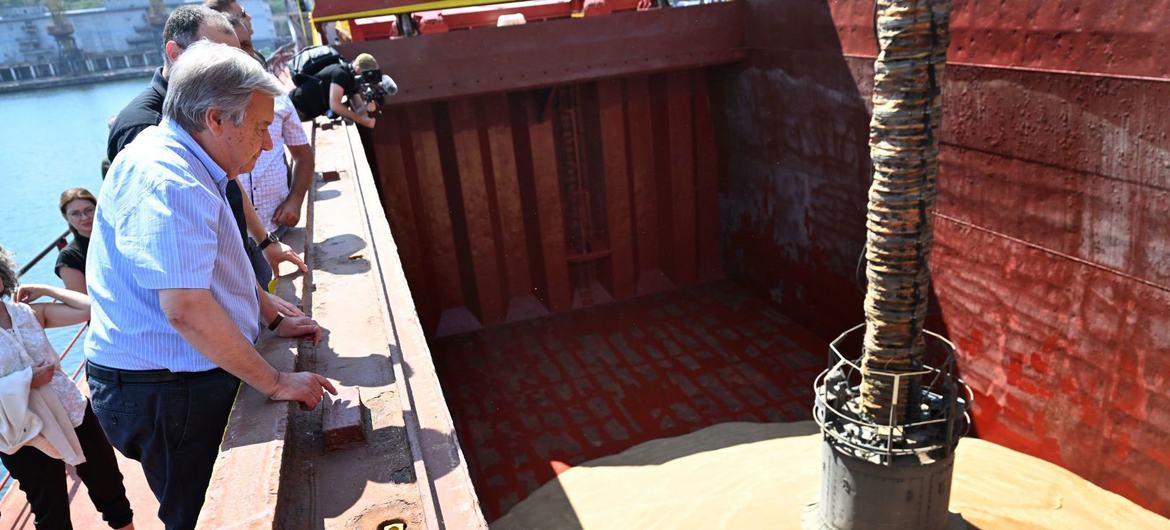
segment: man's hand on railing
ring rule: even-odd
[[[303,312],[300,308],[288,301],[274,294],[266,293],[269,299],[274,306],[276,306],[278,312],[287,316],[304,316]]]
[[[275,331],[278,336],[288,338],[301,338],[305,340],[310,340],[315,346],[319,343],[322,331],[320,326],[313,319],[303,316],[287,316],[281,320]]]
[[[310,372],[278,372],[275,388],[269,394],[269,399],[280,401],[296,401],[301,403],[303,409],[310,410],[315,408],[323,398],[324,390],[336,396],[337,391],[330,381],[321,375]]]
[[[308,272],[308,267],[297,253],[291,249],[288,245],[278,241],[270,245],[263,251],[266,258],[272,268],[274,276],[278,276],[279,267],[279,263],[287,261],[298,267],[303,272]]]

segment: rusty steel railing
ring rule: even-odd
[[[59,236],[43,249],[30,261],[20,268],[18,272],[18,277],[23,275],[30,270],[37,264],[55,248],[59,250],[63,249],[67,243],[67,238],[71,232],[67,230]]]

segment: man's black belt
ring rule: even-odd
[[[196,372],[174,372],[165,369],[153,370],[124,370],[105,367],[87,361],[86,368],[88,377],[115,383],[157,383],[178,381],[224,373],[223,368],[217,368],[212,370]]]

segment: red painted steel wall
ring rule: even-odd
[[[1170,222],[1170,34],[1170,1],[1103,2],[1030,0],[1018,2],[956,2],[946,83],[940,198],[936,214],[936,248],[932,263],[937,301],[933,319],[962,349],[961,370],[977,394],[976,425],[979,436],[1050,460],[1164,515],[1170,514]],[[855,285],[856,261],[864,239],[863,210],[868,179],[867,126],[874,48],[870,2],[749,0],[749,62],[724,70],[716,99],[718,129],[728,148],[727,179],[723,196],[728,272],[765,291],[791,315],[827,338],[860,320],[860,291]]]
[[[375,154],[383,199],[424,326],[429,334],[441,336],[687,285],[722,277],[718,253],[718,164],[705,74],[695,70],[429,103],[418,103],[388,108],[374,132]]]

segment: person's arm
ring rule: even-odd
[[[258,282],[256,283],[261,312],[261,316],[264,322],[270,322],[274,315],[278,312],[286,316],[305,316],[302,310],[290,302],[274,294],[268,292]],[[274,310],[268,307],[275,308]]]
[[[278,336],[289,338],[301,338],[312,341],[315,346],[320,340],[321,329],[319,325],[305,314],[297,307],[277,296],[266,292],[257,284],[257,290],[261,321],[268,327],[279,316],[282,320],[275,331]]]
[[[90,299],[86,294],[48,285],[30,284],[19,287],[14,299],[18,302],[29,304],[35,313],[39,324],[45,328],[69,326],[88,321],[90,317]],[[30,303],[46,295],[63,303]]]
[[[301,258],[287,244],[277,242],[267,246],[263,251],[264,255],[273,271],[273,276],[278,275],[279,263],[287,261],[300,268],[302,272],[307,272],[307,266]],[[242,197],[243,209],[248,233],[257,243],[261,243],[266,239],[268,234],[265,225],[256,211],[247,192],[243,190]]]
[[[315,167],[315,154],[312,146],[306,143],[301,145],[286,145],[291,155],[292,185],[288,197],[279,205],[274,214],[273,221],[284,226],[295,226],[299,223],[301,210],[308,190],[311,184]],[[299,123],[294,124],[299,127]]]
[[[336,83],[330,83],[330,88],[329,101],[331,110],[338,115],[352,120],[355,122],[368,128],[374,128],[376,121],[374,118],[363,113],[359,114],[351,109],[343,103],[342,99],[345,94],[344,88],[340,85]]]
[[[77,269],[66,266],[60,266],[57,271],[59,276],[62,280],[66,289],[85,294],[88,292],[84,273]]]
[[[312,409],[322,400],[324,390],[336,395],[336,389],[324,376],[309,372],[280,372],[266,362],[243,335],[237,331],[237,326],[207,289],[164,289],[159,291],[160,305],[169,322],[192,346],[209,360],[274,400],[297,401]],[[282,320],[278,333],[287,325]]]

